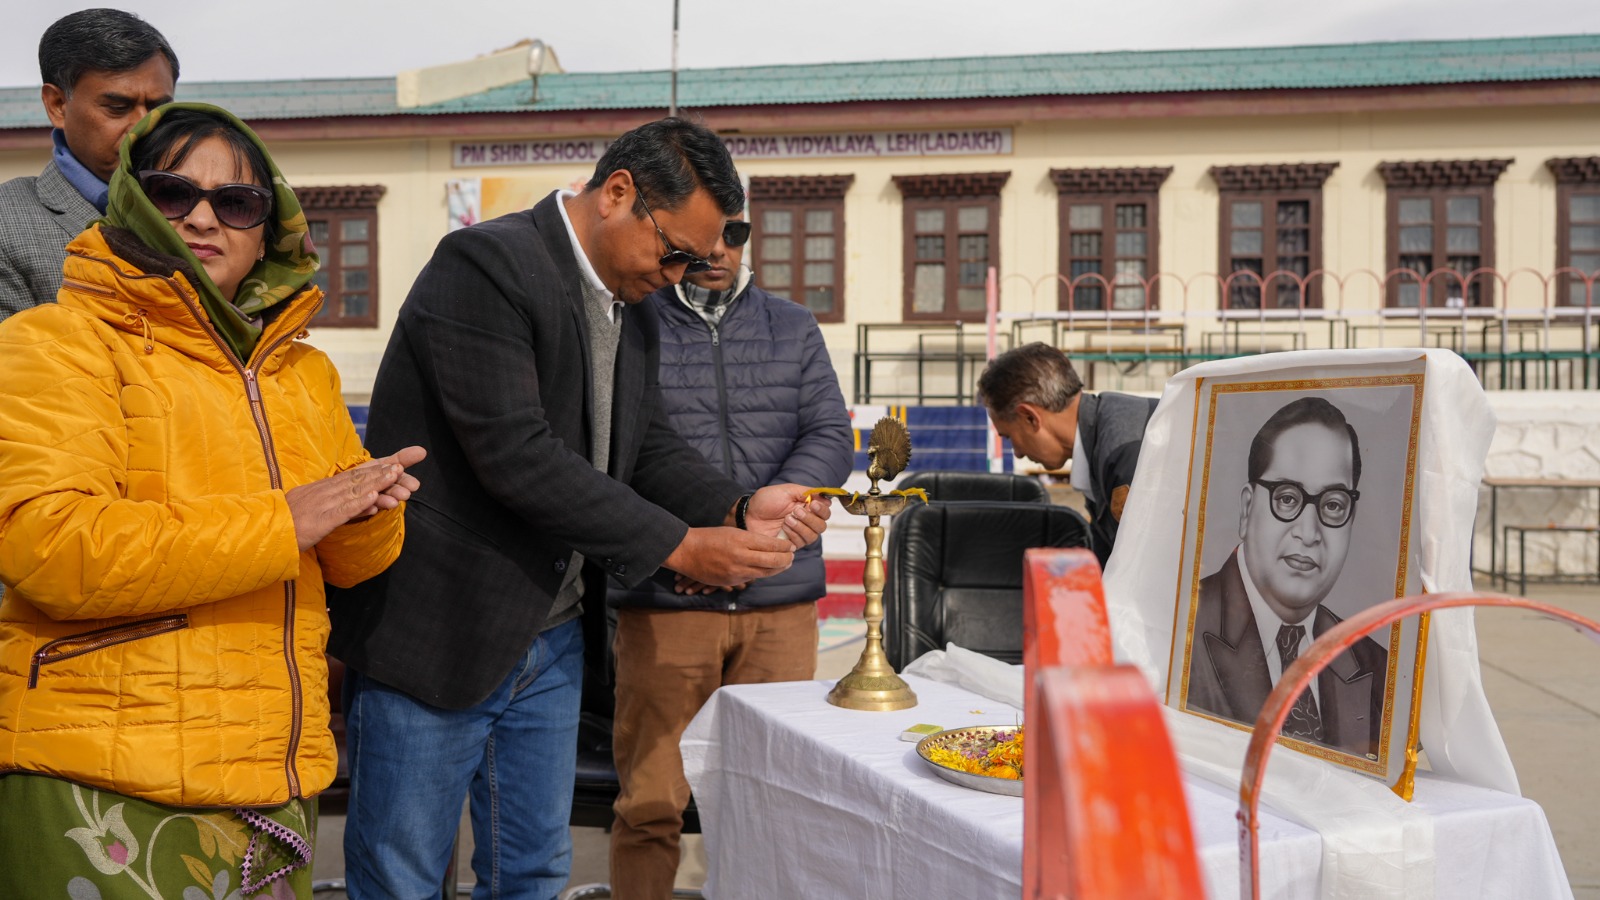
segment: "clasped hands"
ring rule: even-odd
[[[762,488],[752,495],[745,517],[746,529],[733,527],[734,510],[730,509],[721,527],[691,528],[663,565],[677,574],[675,590],[687,594],[702,594],[728,588],[742,588],[750,582],[782,572],[793,563],[795,549],[814,543],[825,529],[833,508],[828,497],[809,498],[807,486],[783,483]]]
[[[372,460],[325,478],[289,489],[285,494],[293,521],[299,550],[303,552],[313,547],[339,526],[398,506],[420,487],[419,481],[405,470],[423,461],[427,453],[421,446],[410,446],[384,458]]]

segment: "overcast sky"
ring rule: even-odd
[[[680,0],[681,68],[1107,50],[1258,46],[1365,41],[1600,33],[1600,0],[1324,0],[1316,3],[1255,0],[746,0]],[[289,4],[228,0],[123,0],[120,7],[136,12],[165,32],[181,59],[184,80],[204,81],[395,75],[398,71],[463,60],[532,37],[555,47],[567,71],[612,71],[666,68],[670,61],[672,0],[326,0]],[[46,0],[8,2],[0,35],[0,86],[38,85],[37,40],[46,26],[79,5]]]

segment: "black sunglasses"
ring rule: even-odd
[[[729,221],[725,223],[722,235],[724,244],[730,248],[743,246],[749,239],[751,232],[751,223],[747,221]]]
[[[242,184],[225,184],[209,190],[203,189],[188,178],[171,172],[156,170],[144,170],[139,173],[139,182],[144,192],[158,211],[167,219],[180,219],[190,214],[202,199],[209,201],[216,218],[223,224],[234,229],[245,230],[262,225],[272,214],[273,196],[271,192],[258,186]]]
[[[668,252],[660,257],[659,264],[663,267],[685,265],[685,274],[703,273],[711,268],[711,264],[702,258],[681,250],[674,248],[654,218],[642,191],[636,187],[639,199]]]

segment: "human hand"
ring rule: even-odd
[[[742,584],[786,570],[793,562],[794,545],[782,538],[724,526],[711,528],[691,528],[662,566],[704,587],[722,588]]]
[[[763,488],[753,493],[746,515],[746,528],[753,532],[784,537],[796,548],[803,547],[815,542],[826,529],[826,522],[831,516],[831,501],[825,494],[807,501],[808,488],[794,484],[779,484]]]
[[[674,592],[691,596],[712,593],[723,590],[741,591],[749,587],[749,583],[734,585],[727,588],[718,587],[713,585],[707,585],[681,574],[675,574]]]
[[[394,508],[420,486],[415,478],[405,474],[405,467],[421,461],[426,455],[422,447],[408,447],[389,457],[367,462],[335,475],[289,489],[285,494],[294,525],[298,547],[303,552],[312,548],[338,526],[381,510]]]

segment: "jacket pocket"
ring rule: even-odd
[[[28,688],[37,687],[40,667],[76,657],[112,646],[188,628],[188,614],[176,614],[118,625],[53,640],[39,648],[32,656]]]

